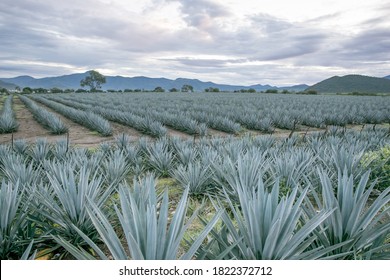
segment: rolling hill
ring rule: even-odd
[[[361,75],[347,75],[342,77],[336,76],[332,77],[328,79],[324,80],[309,87],[305,90],[315,90],[320,93],[348,93],[352,92],[367,93],[390,93],[390,80],[385,78],[381,78],[365,76]]]

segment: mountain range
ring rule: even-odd
[[[315,84],[307,88],[307,90],[314,90],[320,93],[350,93],[354,92],[365,93],[390,93],[390,75],[382,78],[365,76],[361,75],[347,75],[342,77],[336,76],[332,77]]]
[[[266,84],[267,85],[257,84],[248,86],[238,85],[219,84],[211,82],[205,82],[195,79],[178,78],[174,80],[165,78],[153,78],[141,76],[134,77],[112,76],[106,76],[106,83],[102,85],[102,90],[114,90],[135,89],[152,90],[157,87],[161,87],[166,90],[173,88],[180,89],[184,85],[191,85],[195,91],[203,91],[208,88],[217,88],[222,91],[237,91],[243,89],[254,89],[257,91],[264,91],[271,89],[295,91],[314,90],[320,93],[346,93],[350,92],[373,93],[386,93],[390,92],[390,75],[382,78],[372,77],[360,75],[347,75],[342,77],[336,76],[332,77],[310,86],[303,84],[286,87],[279,87]],[[13,78],[0,78],[0,88],[13,89],[17,86],[21,88],[27,87],[36,88],[44,88],[49,89],[53,88],[68,89],[76,89],[80,88],[80,81],[86,77],[89,72],[59,76],[57,77],[34,78],[30,76],[20,76]]]
[[[114,89],[112,90],[137,89],[152,90],[159,86],[167,90],[173,88],[180,89],[184,85],[191,85],[195,91],[202,91],[210,87],[217,88],[222,91],[233,91],[243,89],[248,89],[252,88],[258,91],[264,91],[268,89],[272,89],[296,91],[301,91],[306,89],[309,86],[305,84],[296,85],[288,87],[279,87],[268,85],[257,84],[248,86],[236,85],[219,84],[211,82],[205,82],[195,79],[178,78],[174,80],[165,78],[152,78],[141,76],[134,77],[112,76],[106,76],[106,83],[102,85],[102,89],[105,90]],[[80,88],[80,81],[88,75],[88,71],[84,73],[80,73],[60,76],[56,77],[34,78],[30,76],[20,76],[13,78],[0,78],[0,82],[6,83],[8,89],[15,88],[15,86],[36,88],[44,88],[49,89],[53,88],[68,89],[76,89]]]

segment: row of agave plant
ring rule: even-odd
[[[67,132],[68,132],[68,128],[62,121],[59,117],[50,112],[27,97],[23,95],[18,95],[20,99],[32,114],[35,120],[41,124],[45,127],[53,134],[63,134]]]
[[[343,126],[350,124],[373,124],[388,123],[390,119],[389,106],[389,98],[354,96],[317,96],[260,94],[206,93],[187,94],[179,93],[166,93],[162,94],[150,93],[140,93],[113,94],[84,94],[56,95],[52,98],[64,99],[94,106],[107,106],[116,109],[130,112],[139,116],[147,116],[168,126],[176,126],[171,116],[175,115],[184,120],[182,125],[177,125],[179,129],[184,126],[184,131],[194,132],[193,123],[197,122],[211,128],[235,134],[241,132],[244,128],[258,130],[269,133],[277,128],[294,130],[300,125],[322,128],[332,125]]]
[[[135,129],[145,134],[150,135],[154,137],[163,137],[167,134],[167,130],[162,123],[153,118],[141,116],[137,114],[134,114],[133,110],[128,108],[120,108],[111,106],[106,103],[103,105],[98,102],[97,103],[95,99],[92,104],[85,103],[67,98],[59,96],[47,96],[46,99],[57,102],[61,104],[82,110],[90,111],[101,116],[106,119]]]
[[[0,175],[2,179],[0,193],[0,259],[33,258],[45,252],[54,252],[65,258],[72,256],[78,259],[316,259],[390,259],[390,235],[390,191],[388,178],[373,178],[369,170],[378,167],[364,156],[390,145],[388,131],[367,129],[361,132],[334,132],[328,135],[316,134],[303,138],[293,137],[282,141],[270,136],[218,139],[201,139],[197,142],[185,141],[175,138],[163,138],[153,142],[142,139],[136,141],[127,135],[117,136],[115,143],[104,143],[97,149],[70,148],[65,140],[53,144],[41,139],[31,146],[21,139],[10,145],[0,145]],[[163,177],[173,178],[174,186],[161,187],[159,183]],[[173,187],[182,189],[178,199],[172,192]],[[194,223],[203,225],[195,232],[191,231]],[[378,189],[378,180],[383,181]]]
[[[6,133],[10,133],[15,132],[18,128],[19,126],[17,121],[16,120],[14,112],[12,108],[13,96],[11,95],[6,98],[2,107],[0,111],[0,134]]]
[[[75,99],[69,96],[47,96],[46,98],[56,101],[60,103],[80,109],[92,111],[111,121],[117,122],[135,129],[145,134],[155,137],[162,137],[166,136],[167,132],[166,126],[168,126],[191,135],[207,136],[207,127],[204,123],[200,123],[193,119],[189,118],[183,114],[164,112],[151,111],[145,114],[145,110],[138,108],[119,105],[115,105],[111,102],[107,102],[102,105],[99,100],[93,99],[87,99],[83,98],[79,99]]]
[[[109,122],[101,116],[90,111],[85,111],[73,108],[47,99],[40,96],[31,96],[32,99],[45,105],[64,116],[79,124],[99,133],[104,136],[108,136],[112,135],[112,128]]]

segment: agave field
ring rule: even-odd
[[[108,120],[132,127],[143,133],[156,137],[164,137],[167,133],[167,127],[193,135],[206,136],[209,128],[233,134],[237,134],[246,130],[256,130],[267,133],[272,133],[276,128],[294,130],[301,126],[324,128],[329,125],[345,127],[349,124],[378,124],[390,122],[390,99],[386,97],[381,98],[338,96],[289,96],[281,95],[237,94],[228,93],[218,94],[189,94],[167,93],[163,94],[149,93],[132,94],[112,93],[108,94],[70,94],[38,96],[33,96],[32,98],[62,113],[66,116],[72,115],[77,118],[74,113],[64,111],[73,108],[98,115]],[[98,127],[108,127],[103,121],[92,116]],[[108,128],[104,128],[102,134],[109,134]]]
[[[299,131],[308,131],[322,129],[326,129],[330,126],[337,126],[345,128],[349,126],[370,124],[377,125],[390,123],[390,97],[340,96],[311,96],[299,95],[234,93],[198,93],[194,94],[174,93],[144,93],[58,94],[32,95],[15,97],[20,99],[41,125],[53,134],[62,134],[69,130],[57,115],[53,115],[52,111],[59,115],[91,130],[103,136],[113,136],[113,123],[137,130],[141,134],[157,138],[173,135],[168,131],[176,131],[188,136],[197,136],[201,137],[213,135],[210,131],[217,131],[233,135],[242,135],[248,132],[271,134],[278,130]],[[12,96],[8,96],[2,107],[0,118],[0,133],[8,133],[16,131],[18,127],[12,107]]]
[[[115,144],[102,143],[98,148],[89,149],[69,147],[66,139],[51,145],[43,138],[31,145],[20,139],[11,145],[0,145],[1,188],[0,192],[1,228],[1,259],[36,258],[46,254],[51,258],[102,259],[390,259],[390,208],[389,167],[390,139],[387,130],[369,127],[359,132],[335,131],[331,133],[315,133],[303,138],[294,136],[284,140],[269,136],[217,138],[213,139],[203,138],[196,142],[177,138],[160,138],[155,141],[148,141],[144,138],[134,141],[127,135],[117,136]]]
[[[112,93],[106,94],[31,95],[5,98],[0,113],[1,133],[16,131],[18,127],[12,107],[15,98],[19,98],[39,123],[53,134],[65,133],[69,128],[61,121],[63,117],[106,136],[113,134],[112,125],[116,123],[130,127],[149,137],[135,137],[125,134],[114,135],[114,141],[102,142],[99,146],[84,148],[75,146],[65,137],[53,143],[42,137],[34,143],[19,139],[0,145],[0,259],[119,259],[148,260],[175,259],[237,260],[332,259],[390,259],[390,166],[389,99],[380,97],[260,95],[252,94],[202,94]],[[318,129],[302,136],[292,132],[284,138],[272,135],[278,128],[293,131]],[[174,129],[192,137],[180,138],[169,135]],[[223,137],[210,137],[210,130],[228,133]],[[359,129],[348,129],[348,125],[361,125]],[[245,134],[257,130],[258,134]]]

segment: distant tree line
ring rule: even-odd
[[[261,91],[261,93],[265,93],[278,94],[278,93],[283,94],[300,94],[313,95],[318,94],[317,91],[313,90],[298,91],[298,92],[293,91],[289,91],[286,89],[284,89],[280,91],[277,89],[268,89],[265,91]]]
[[[0,88],[0,93],[4,94],[8,94],[9,93],[7,89],[5,88]]]
[[[248,88],[250,89],[245,89],[235,90],[234,92],[249,93],[256,93],[256,90],[252,88]]]
[[[84,89],[62,89],[54,87],[50,89],[42,88],[37,88],[25,87],[21,89],[16,90],[24,94],[37,93],[73,93],[102,92],[110,92],[108,93],[121,92],[127,93],[134,92],[153,92],[162,93],[167,91],[160,86],[156,86],[154,90],[138,89],[123,89],[125,90],[109,89],[104,91],[100,89],[94,89],[93,91]],[[268,90],[258,92],[260,93],[283,94],[300,94],[313,95],[318,94],[317,91],[313,90],[299,91],[299,92],[284,90],[280,91],[276,89],[266,89]],[[193,92],[194,90],[191,85],[184,85],[180,90],[176,88],[172,88],[168,90],[170,92]],[[236,93],[256,93],[256,90],[252,88],[248,89],[242,89],[233,91]],[[221,92],[220,88],[210,87],[203,91],[211,93],[214,92]],[[348,94],[352,95],[367,95],[367,93],[362,93],[354,92]],[[0,89],[0,93],[8,93],[9,91],[4,88]]]

